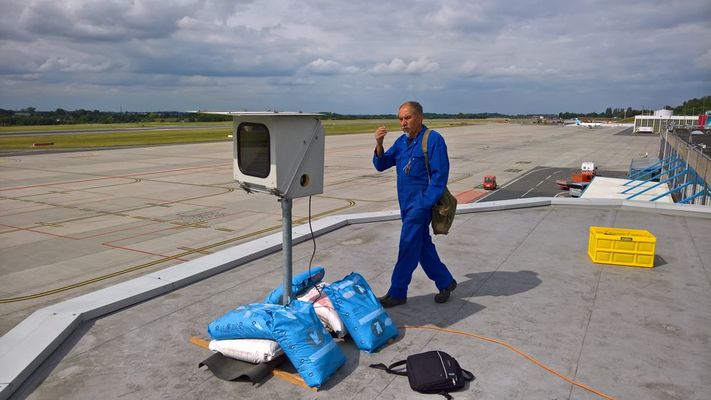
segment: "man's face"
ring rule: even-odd
[[[399,111],[399,118],[402,130],[404,132],[410,137],[414,137],[422,128],[423,116],[415,112],[411,107],[407,106],[403,106]]]

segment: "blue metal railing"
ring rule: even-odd
[[[682,175],[687,173],[689,170],[688,166],[687,168],[673,176],[666,179],[646,188],[626,198],[628,200],[632,199],[637,196],[655,188],[672,180]]]
[[[679,191],[692,184],[693,183],[689,182],[687,183],[679,186],[675,188],[657,196],[649,200],[651,201],[655,201],[661,198]]]
[[[676,202],[687,204],[695,203],[711,205],[711,182],[707,182],[708,172],[711,168],[711,160],[705,152],[696,148],[691,142],[691,138],[687,140],[681,138],[676,130],[660,138],[659,158],[663,158],[660,176],[662,180],[666,176],[670,177],[659,184],[666,184],[665,193],[660,195],[654,194],[650,201],[656,201],[666,196],[672,195]],[[641,190],[626,198],[630,199],[648,191],[650,187],[634,190],[647,182],[630,182],[625,183],[627,187],[634,185],[634,187],[627,189],[623,193]],[[659,168],[659,163],[656,164],[636,173],[639,176],[650,173],[650,169]],[[689,133],[685,130],[684,135]]]
[[[701,196],[702,195],[706,194],[711,195],[711,190],[709,190],[704,184],[704,188],[691,196],[681,200],[680,203],[688,203]]]
[[[681,160],[678,156],[673,157],[669,157],[658,162],[641,170],[629,175],[628,177],[630,180],[624,183],[623,186],[626,186],[631,183],[638,180],[639,178],[655,171],[656,170],[662,170],[666,167]]]
[[[684,166],[685,163],[681,159],[677,159],[673,161],[676,164],[669,164],[670,168],[663,172],[659,174],[656,178],[660,178],[666,175],[673,173]],[[622,194],[625,194],[630,191],[639,187],[653,180],[652,178],[646,180],[640,181],[634,181],[639,183],[623,191]],[[673,167],[670,166],[673,165]]]

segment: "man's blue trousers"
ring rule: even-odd
[[[407,291],[414,271],[419,263],[428,277],[434,281],[438,291],[446,288],[453,282],[453,277],[445,265],[441,262],[430,235],[429,226],[431,219],[430,210],[409,209],[402,219],[403,223],[400,236],[398,258],[392,274],[391,285],[388,294],[391,298],[400,299],[407,298]]]

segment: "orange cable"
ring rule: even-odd
[[[472,333],[433,326],[402,325],[400,328],[407,329],[418,329],[438,331],[466,336],[493,343],[503,346],[525,358],[540,367],[566,381],[576,386],[609,400],[615,400],[615,398],[598,391],[584,384],[579,383],[547,366],[537,360],[528,354],[505,342],[500,340],[479,335]]]

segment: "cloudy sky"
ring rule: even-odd
[[[391,113],[405,99],[419,99],[428,112],[452,112],[545,113],[603,111],[607,107],[656,108],[711,94],[711,0],[599,0],[527,0],[404,0],[317,1],[257,0],[0,0],[0,108],[17,109],[32,106],[42,110],[87,108],[111,111],[276,109],[352,113]]]

